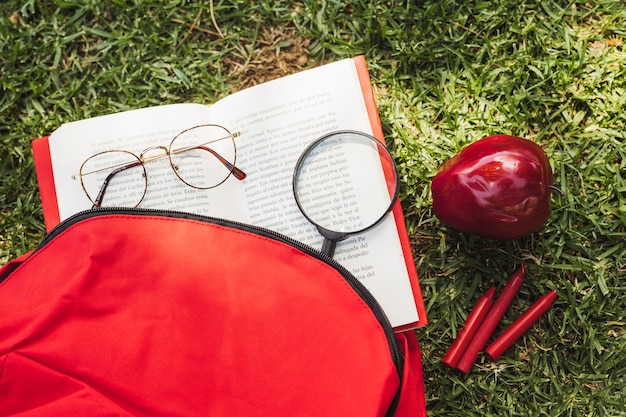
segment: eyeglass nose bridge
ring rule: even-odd
[[[166,158],[168,158],[171,167],[175,172],[178,171],[179,167],[173,163],[172,159],[170,158],[171,154],[170,148],[162,145],[157,146],[153,146],[145,149],[140,153],[139,158],[143,165],[144,164]],[[153,155],[147,155],[153,151],[162,151],[162,153],[158,153]]]
[[[139,159],[144,163],[149,162],[163,158],[167,157],[170,153],[168,148],[164,146],[153,146],[143,150],[139,156]],[[149,153],[157,150],[162,151],[163,153],[152,155],[146,155]]]

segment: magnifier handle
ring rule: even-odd
[[[347,233],[334,231],[326,229],[320,226],[317,226],[318,231],[324,238],[321,250],[322,254],[326,255],[332,258],[334,254],[337,242],[342,240],[349,236]]]
[[[322,254],[332,258],[334,254],[336,246],[337,241],[326,237],[325,236],[321,250]]]

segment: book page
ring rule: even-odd
[[[127,112],[66,124],[50,136],[50,149],[61,219],[92,206],[79,182],[73,179],[85,159],[97,152],[110,149],[126,149],[138,155],[147,147],[167,145],[177,132],[197,124],[215,123],[242,134],[235,140],[237,148],[237,165],[248,175],[241,181],[231,177],[219,187],[207,190],[199,190],[188,187],[178,181],[166,158],[146,167],[149,184],[148,191],[140,207],[172,209],[225,218],[259,226],[281,233],[320,250],[324,238],[299,210],[292,191],[292,179],[296,162],[307,146],[324,134],[336,130],[353,130],[372,134],[371,125],[366,108],[354,60],[348,59],[285,77],[237,92],[210,106],[187,104],[164,106]],[[363,233],[349,237],[337,244],[334,258],[352,272],[378,300],[394,327],[418,321],[418,315],[394,218],[390,213],[378,226]],[[370,177],[377,167],[360,164],[347,168],[352,178]],[[328,182],[325,187],[338,186]]]
[[[336,130],[354,130],[372,134],[371,126],[353,60],[344,60],[276,80],[241,91],[223,99],[212,107],[213,116],[243,133],[238,145],[242,169],[249,174],[244,186],[249,222],[274,230],[320,249],[323,239],[316,229],[302,214],[296,204],[292,188],[292,178],[297,160],[308,145],[324,134]],[[386,219],[373,229],[338,243],[334,258],[352,272],[379,300],[394,326],[418,321],[416,308],[394,219],[389,214]],[[377,168],[374,166],[350,167],[353,176],[369,176],[367,170]],[[330,182],[325,187],[334,187]]]

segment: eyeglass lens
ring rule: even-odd
[[[86,194],[95,206],[108,206],[131,207],[136,206],[143,198],[146,192],[146,186],[147,182],[144,165],[136,155],[126,151],[116,150],[99,153],[86,160],[81,167],[81,182]]]
[[[225,181],[233,171],[236,161],[236,151],[235,142],[230,132],[223,127],[216,125],[201,125],[181,132],[173,139],[170,145],[170,160],[177,176],[188,185],[195,188],[204,189],[216,187]]]

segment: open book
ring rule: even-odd
[[[279,232],[317,248],[322,246],[322,238],[300,212],[295,202],[292,190],[292,176],[297,159],[307,146],[317,138],[330,131],[349,129],[368,133],[382,140],[383,134],[364,58],[358,57],[325,65],[239,91],[211,105],[180,103],[124,112],[64,124],[49,136],[33,141],[34,156],[46,224],[49,229],[73,214],[92,207],[78,180],[73,179],[86,159],[99,152],[117,149],[127,150],[137,154],[152,146],[168,145],[176,134],[189,127],[209,123],[218,124],[241,133],[236,139],[237,164],[247,175],[243,181],[231,177],[218,187],[207,189],[196,189],[185,186],[171,171],[151,172],[152,166],[146,167],[149,184],[147,193],[140,207],[168,209],[208,215],[260,226]],[[395,329],[404,329],[427,324],[426,314],[400,204],[396,202],[391,213],[376,227],[338,243],[334,258],[354,273],[378,300]]]

